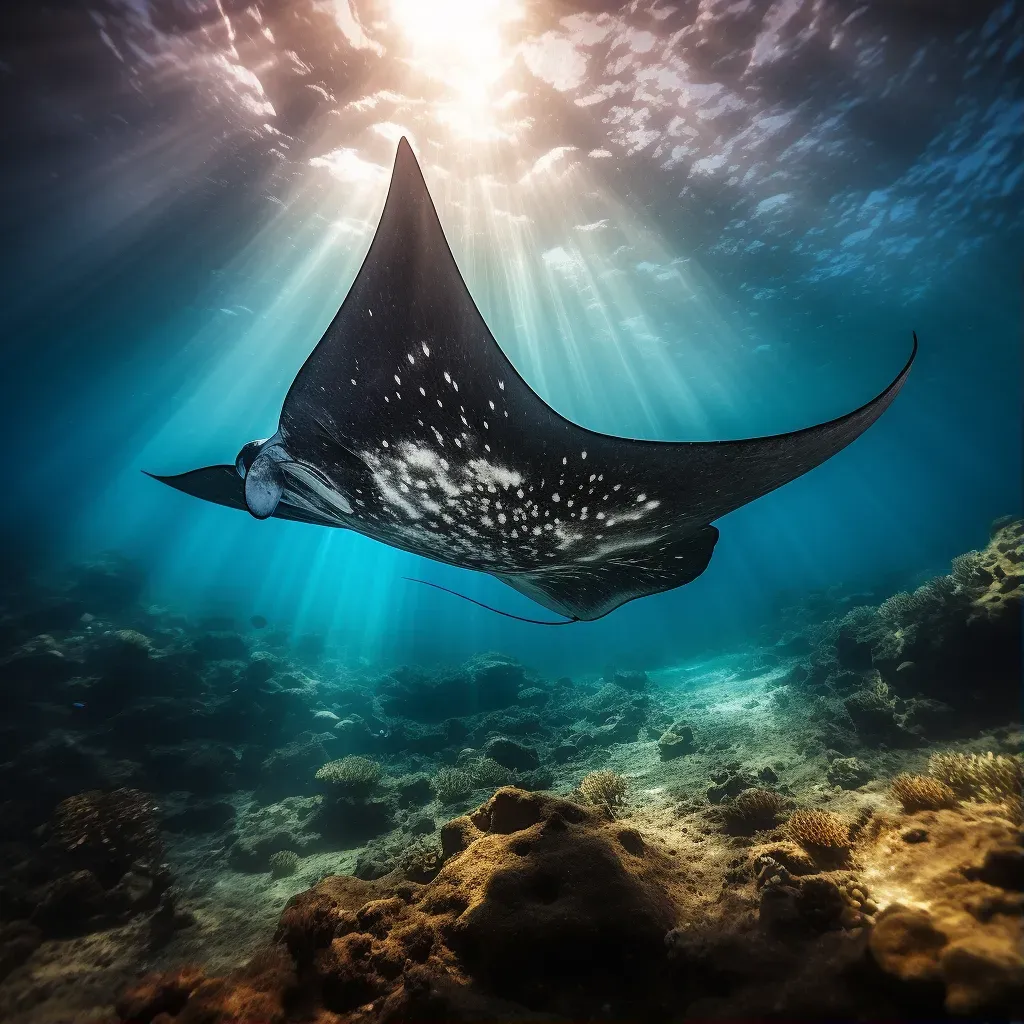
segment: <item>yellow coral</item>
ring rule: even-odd
[[[341,759],[329,762],[321,767],[316,773],[315,778],[328,783],[336,789],[352,795],[368,793],[381,777],[381,768],[377,763],[369,759],[357,756],[348,756]]]
[[[890,788],[891,793],[908,812],[953,807],[957,802],[957,796],[950,787],[940,780],[925,776],[903,773],[893,779]]]
[[[995,803],[1020,801],[1024,777],[1024,760],[1019,756],[996,755],[989,751],[985,755],[953,753],[938,753],[931,756],[928,765],[929,774],[949,786],[954,793],[961,798]]]
[[[849,848],[849,829],[847,823],[831,812],[815,809],[795,811],[786,822],[786,831],[793,840],[808,849],[838,851]]]
[[[627,789],[627,782],[623,777],[612,771],[603,770],[590,773],[581,780],[578,789],[581,796],[585,802],[596,805],[603,805],[613,807],[621,805],[624,799]]]

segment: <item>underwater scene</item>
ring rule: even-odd
[[[1022,705],[1024,381],[1024,0],[549,0],[14,0],[0,32],[3,500],[0,511],[0,1018],[8,1024],[365,1024],[734,1020],[1019,1020],[1024,1014],[1024,731]]]

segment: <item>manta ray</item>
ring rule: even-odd
[[[640,440],[594,432],[561,416],[531,389],[500,348],[474,302],[455,261],[412,149],[403,137],[398,146],[390,187],[374,238],[346,299],[289,388],[274,435],[245,444],[234,462],[155,478],[191,495],[265,519],[270,517],[352,530],[399,549],[462,568],[487,572],[564,619],[549,624],[598,619],[627,602],[688,584],[707,568],[720,532],[712,522],[816,467],[862,434],[893,401],[909,373],[918,345],[897,377],[870,402],[840,418],[793,432],[744,440],[684,443]]]

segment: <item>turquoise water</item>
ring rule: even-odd
[[[447,663],[496,648],[550,673],[662,664],[753,638],[786,597],[835,586],[886,593],[944,568],[953,554],[985,544],[990,520],[1021,511],[1021,242],[1024,237],[1024,4],[978,4],[944,19],[873,10],[854,17],[836,4],[706,5],[618,12],[455,9],[443,33],[404,5],[146,6],[142,1],[52,16],[64,45],[42,51],[28,21],[1,49],[14,118],[4,159],[3,400],[0,411],[5,447],[3,525],[7,563],[42,569],[115,548],[145,563],[152,601],[194,614],[260,615],[295,634],[322,632],[344,661]],[[409,556],[352,534],[250,517],[185,498],[143,476],[231,460],[244,441],[273,433],[285,390],[341,302],[373,236],[399,134],[411,138],[458,264],[497,341],[530,384],[559,412],[592,429],[644,438],[699,440],[781,433],[842,414],[876,394],[905,362],[914,328],[921,355],[896,404],[856,443],[810,474],[718,521],[722,536],[708,571],[689,587],[635,602],[598,622],[554,631],[518,624],[401,579],[426,578],[521,615],[536,609],[495,580]]]

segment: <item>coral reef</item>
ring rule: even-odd
[[[580,782],[578,788],[579,795],[585,803],[613,808],[622,805],[628,788],[626,780],[616,773],[611,771],[597,771],[587,774]]]
[[[364,757],[352,755],[325,764],[315,772],[315,778],[328,784],[336,794],[354,797],[365,796],[371,792],[381,778],[381,769],[379,764]]]
[[[750,834],[754,832],[773,828],[788,809],[789,801],[777,792],[761,788],[746,789],[734,798],[720,805],[723,817],[730,829],[742,834]]]
[[[883,602],[886,593],[835,589],[801,598],[777,639],[677,668],[546,679],[500,655],[435,670],[349,664],[320,637],[305,647],[285,633],[214,616],[198,621],[138,603],[137,578],[117,584],[114,561],[98,572],[111,602],[90,597],[87,582],[16,597],[0,609],[0,674],[4,676],[0,813],[0,1017],[15,1024],[116,1019],[178,1024],[235,1020],[334,1021],[629,1019],[884,1019],[1005,1016],[1022,1001],[1020,945],[1024,858],[1020,845],[1021,740],[1012,640],[1019,613],[1021,530],[1002,522],[985,550],[956,559],[950,574]]]
[[[449,804],[454,803],[469,795],[474,787],[473,778],[465,771],[451,767],[443,767],[435,773],[432,784],[438,799],[442,804]]]
[[[792,813],[786,823],[786,832],[788,836],[809,852],[816,855],[844,853],[850,846],[849,825],[835,814],[826,810],[814,809],[802,809]]]
[[[931,755],[928,764],[928,773],[949,787],[960,798],[997,802],[1015,800],[1019,802],[1024,781],[1024,760],[1020,755],[1012,756],[996,755],[990,751],[984,755],[941,752]]]
[[[178,1022],[197,1021],[216,1008],[247,1006],[248,1013],[281,1011],[287,988],[301,972],[305,989],[316,1002],[304,1011],[348,1015],[369,1004],[385,1019],[529,1019],[528,1012],[583,1019],[599,1012],[618,1018],[633,1011],[638,992],[653,993],[666,988],[658,969],[666,957],[664,937],[674,924],[680,870],[669,855],[600,815],[564,801],[504,788],[466,820],[461,847],[450,853],[434,879],[421,886],[406,882],[329,878],[291,900],[282,915],[276,939],[281,945],[236,975],[190,985],[151,976],[123,997],[119,1007],[147,1020],[173,994]]]
[[[890,790],[894,797],[906,811],[931,810],[954,806],[957,801],[957,796],[949,786],[936,779],[918,775],[903,773],[892,779]]]
[[[269,858],[270,873],[273,878],[283,878],[294,874],[298,868],[299,858],[295,852],[290,850],[283,850],[272,854]]]

